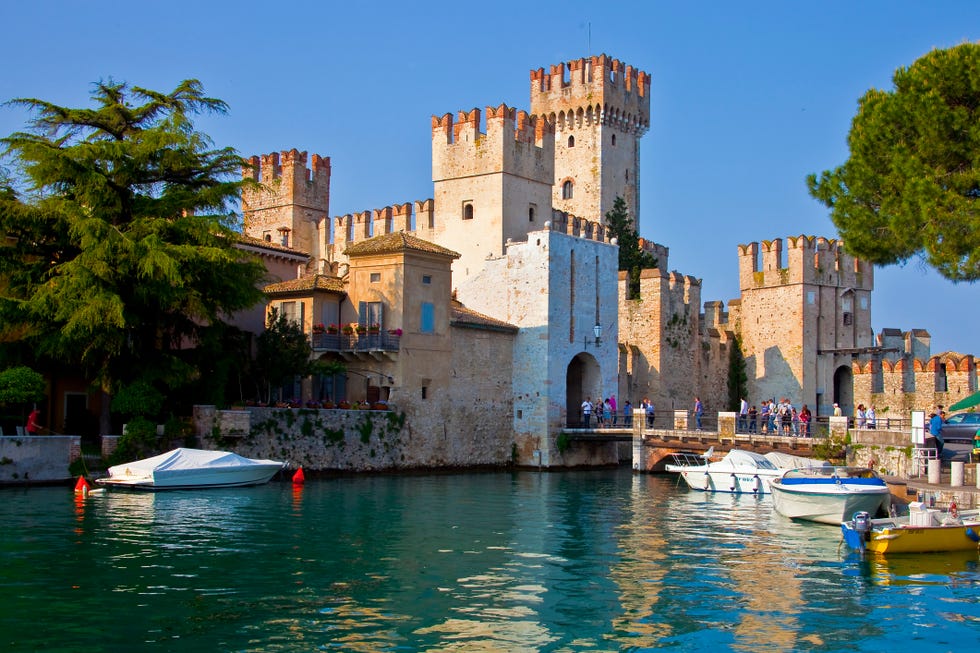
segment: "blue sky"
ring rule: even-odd
[[[805,175],[837,166],[847,159],[846,137],[860,96],[871,87],[890,89],[892,73],[930,50],[980,40],[980,8],[975,0],[952,1],[666,2],[452,3],[293,1],[287,3],[172,0],[167,3],[40,0],[2,3],[7,66],[0,80],[0,100],[31,96],[70,106],[86,106],[93,81],[111,78],[156,90],[169,91],[183,78],[198,78],[209,94],[230,104],[229,115],[202,117],[196,124],[221,146],[232,146],[244,156],[294,148],[332,158],[332,216],[432,197],[430,116],[502,103],[528,110],[529,70],[604,52],[652,74],[651,127],[642,142],[640,234],[670,248],[669,268],[703,279],[702,301],[737,299],[737,244],[795,235],[837,236],[825,208],[807,195]],[[976,285],[952,285],[916,261],[877,270],[873,307],[873,330],[925,328],[933,335],[932,350],[980,354],[976,335],[980,314]],[[0,135],[23,129],[27,116],[15,108],[0,107]]]

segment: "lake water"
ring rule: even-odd
[[[637,651],[667,648],[682,651],[956,651],[976,648],[980,639],[980,570],[977,553],[863,560],[841,549],[838,528],[794,523],[772,512],[770,500],[690,492],[669,476],[635,475],[627,471],[481,473],[317,479],[296,490],[287,481],[254,488],[145,494],[117,492],[77,499],[69,487],[0,490],[0,649],[8,651],[202,651]]]

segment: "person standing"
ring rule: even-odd
[[[583,402],[581,406],[584,428],[591,428],[591,416],[592,408],[591,397],[589,396]]]
[[[612,424],[612,412],[611,402],[609,398],[608,398],[602,403],[603,426],[608,427]]]
[[[867,409],[866,414],[866,425],[868,429],[876,429],[876,412],[873,405]]]
[[[833,415],[838,417],[842,415],[842,411],[838,403],[834,403],[833,406]]]
[[[616,400],[615,395],[610,395],[609,400],[610,409],[611,411],[612,425],[616,426],[618,421],[617,410],[617,404]]]
[[[747,401],[743,396],[740,401],[738,428],[739,432],[746,432],[748,429],[748,413],[749,409]]]
[[[930,435],[934,440],[934,445],[937,451],[937,457],[941,458],[944,446],[944,441],[941,433],[943,422],[941,415],[933,412],[930,417],[929,428]]]
[[[758,411],[755,405],[752,405],[749,409],[748,416],[749,424],[748,428],[750,433],[754,434],[758,432]]]
[[[809,437],[810,433],[810,423],[812,415],[807,405],[804,404],[801,409],[799,416],[802,437]]]
[[[694,410],[695,417],[696,423],[696,428],[698,431],[702,430],[702,418],[704,411],[702,403],[699,397],[695,397]]]
[[[624,424],[627,428],[632,426],[632,407],[631,403],[628,399],[623,405],[624,419]]]
[[[41,427],[38,422],[40,416],[40,412],[35,405],[28,417],[26,425],[26,432],[30,435],[38,435]]]

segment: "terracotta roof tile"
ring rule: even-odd
[[[490,317],[467,308],[457,300],[453,300],[451,321],[454,325],[461,326],[468,326],[517,333],[518,327],[503,321]]]
[[[371,238],[367,240],[356,242],[348,246],[345,252],[346,256],[373,255],[379,255],[403,252],[408,250],[441,255],[457,259],[461,257],[458,253],[407,233],[400,231]]]
[[[268,294],[289,294],[308,293],[319,291],[342,293],[346,292],[343,282],[340,278],[318,274],[314,276],[299,278],[271,284],[264,287],[264,291]]]
[[[302,251],[294,248],[244,234],[237,234],[237,239],[243,244],[252,246],[277,252],[289,253],[295,255],[309,257],[309,252]]]

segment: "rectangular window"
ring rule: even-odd
[[[421,333],[431,334],[435,332],[435,321],[434,304],[430,302],[422,302],[421,306],[420,325],[420,329]]]
[[[370,282],[373,283],[380,283],[381,279],[381,274],[377,272],[372,272],[374,273],[370,273]]]
[[[848,326],[853,325],[853,317],[852,313],[848,312],[844,312],[842,315],[843,325]]]
[[[427,285],[431,285],[432,281],[432,276],[430,275],[423,275],[422,278],[422,284]]]
[[[303,318],[303,302],[288,301],[290,302],[281,302],[279,308],[280,315],[289,321],[295,324],[302,324]]]
[[[813,291],[808,291],[807,294],[807,303],[811,305],[815,303],[815,292]]]

